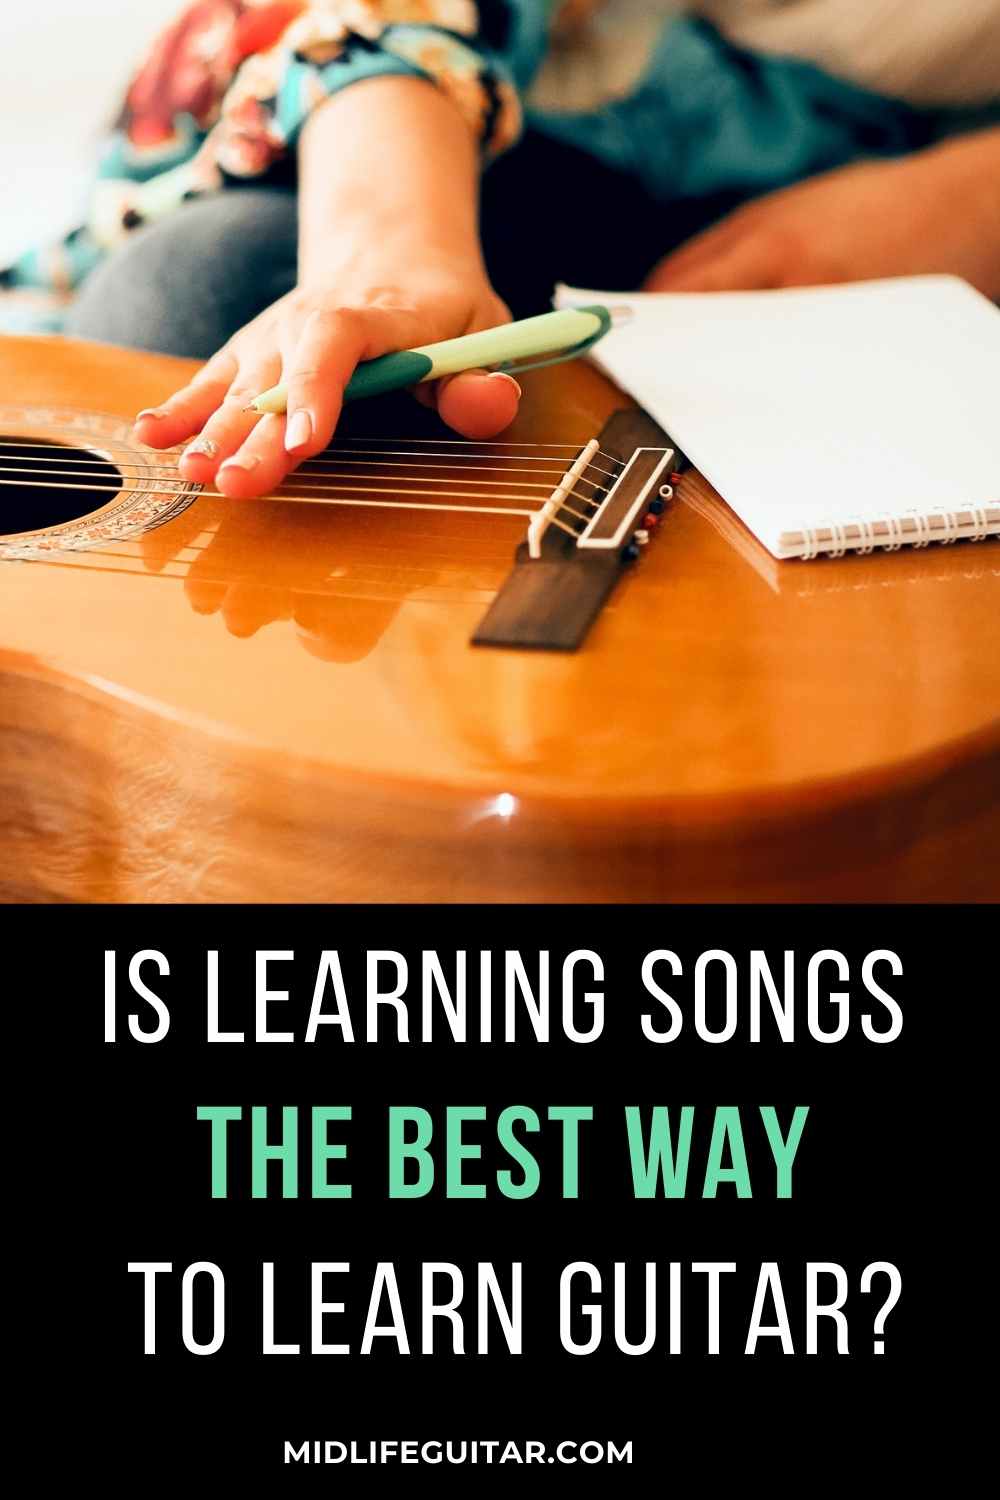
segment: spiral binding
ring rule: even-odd
[[[785,532],[781,539],[782,547],[795,550],[803,560],[813,560],[821,555],[837,558],[849,551],[868,556],[875,551],[896,552],[906,545],[921,549],[932,544],[949,545],[958,540],[980,541],[1000,536],[1000,499],[996,503],[955,509],[936,505],[922,510],[912,508],[897,514],[887,511],[872,516],[856,515],[837,520],[826,520],[797,532]]]

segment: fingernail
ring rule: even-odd
[[[224,461],[220,468],[220,473],[227,469],[234,468],[249,472],[256,468],[261,462],[259,455],[252,454],[238,454]]]
[[[186,448],[182,457],[195,456],[204,456],[210,458],[216,457],[219,451],[218,443],[213,439],[206,437],[199,437]]]
[[[306,445],[310,441],[313,431],[313,421],[310,413],[304,409],[299,409],[294,412],[288,420],[286,429],[285,444],[286,451],[293,451]]]
[[[145,418],[157,420],[162,420],[166,414],[162,409],[148,408],[138,412],[134,420],[137,422]]]
[[[505,372],[499,371],[490,372],[489,378],[502,379],[509,382],[513,386],[519,397],[522,395],[522,388],[514,377]]]

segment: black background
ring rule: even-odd
[[[709,1490],[733,1476],[790,1494],[832,1475],[891,1483],[913,1459],[959,1471],[975,1431],[970,1363],[990,1264],[980,1259],[985,1108],[976,1079],[996,994],[988,909],[868,908],[326,908],[7,910],[8,949],[33,961],[7,973],[8,1014],[25,1024],[13,1039],[11,1083],[28,1097],[12,1116],[20,1230],[9,1327],[24,1319],[24,1388],[48,1466],[100,1478],[115,1493],[151,1477],[252,1479],[269,1487],[428,1483],[465,1489],[537,1483],[538,1468],[284,1467],[283,1440],[476,1439],[633,1441],[633,1467],[587,1469],[585,1479],[622,1494],[693,1464]],[[333,1027],[313,1045],[205,1045],[204,951],[220,949],[222,1026],[253,1031],[253,950],[295,949],[296,963],[273,966],[272,983],[293,993],[271,1022],[302,1037],[320,949],[337,948],[362,1037],[365,949],[397,949],[411,957],[411,995],[418,995],[419,949],[459,949],[534,952],[593,948],[605,959],[606,1033],[589,1046],[561,1039],[555,990],[551,1043],[344,1045]],[[524,1263],[525,1353],[512,1358],[494,1329],[491,1355],[399,1356],[385,1339],[371,1357],[260,1356],[259,1262],[277,1263],[279,1336],[308,1344],[308,1262],[351,1261],[353,1276],[332,1280],[328,1296],[347,1295],[349,1317],[331,1321],[328,1337],[358,1342],[375,1261],[395,1262],[413,1347],[419,1348],[418,1263],[438,1261]],[[582,1127],[580,1200],[562,1201],[554,1127],[537,1137],[543,1184],[534,1199],[509,1202],[490,1186],[486,1200],[386,1200],[384,1111],[389,1104],[425,1105],[440,1123],[444,1104],[526,1105],[593,1104],[596,1120]],[[564,1353],[558,1341],[558,1270],[573,1259],[598,1263],[610,1288],[613,1261],[656,1261],[665,1287],[668,1261],[736,1261],[739,1273],[722,1278],[722,1353],[706,1356],[703,1280],[692,1278],[685,1304],[685,1353],[667,1355],[665,1309],[660,1346],[638,1358],[615,1351],[608,1294],[603,1351],[585,1358]],[[733,952],[744,979],[749,948],[764,948],[778,976],[786,947],[799,953],[796,1045],[779,1044],[765,1017],[763,1042],[748,1043],[745,1005],[736,1039],[711,1047],[688,1024],[677,1042],[655,1047],[642,1039],[638,1018],[653,1007],[640,982],[642,956],[660,946],[679,953],[686,975],[663,983],[691,1018],[693,960],[709,947]],[[251,1200],[244,1153],[232,1157],[232,1198],[210,1199],[208,1125],[195,1122],[197,1105],[299,1105],[303,1121],[300,1198]],[[625,1104],[696,1106],[688,1199],[632,1201],[624,1129]],[[196,1358],[180,1342],[179,1270],[194,1260],[216,1261],[227,1277],[227,1339],[216,1356]],[[840,949],[851,962],[852,1028],[833,1046],[810,1040],[805,1025],[805,961],[820,948]],[[352,1200],[309,1199],[308,1106],[352,1104],[348,1168]],[[802,1312],[807,1260],[840,1262],[849,1272],[850,1356],[838,1356],[824,1320],[818,1357],[805,1356]],[[742,1106],[754,1198],[697,1196],[714,1106]],[[170,1004],[172,1028],[162,1044],[141,1046],[127,1036],[126,958],[142,947],[165,952],[170,978],[144,977]],[[904,1008],[902,1037],[885,1047],[864,1040],[858,1021],[871,1006],[860,979],[862,957],[876,947],[899,953],[903,978],[879,977]],[[760,1261],[779,1261],[797,1352],[790,1358],[766,1338],[751,1359],[743,1351]],[[811,1106],[795,1164],[793,1200],[775,1202],[773,1165],[756,1112],[774,1104],[786,1129],[794,1105]],[[874,1356],[871,1325],[887,1283],[865,1298],[856,1287],[863,1266],[889,1260],[902,1272],[902,1296],[885,1324],[885,1355]],[[126,1261],[173,1261],[175,1277],[159,1279],[158,1355],[143,1356],[141,1282]],[[121,953],[119,1044],[103,1044],[103,950]],[[548,1469],[543,1483],[579,1484],[581,1467]],[[484,1131],[483,1181],[504,1165]]]

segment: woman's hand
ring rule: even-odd
[[[411,275],[375,280],[372,276],[374,255],[364,256],[366,277],[345,269],[327,285],[297,287],[236,334],[186,386],[155,411],[143,413],[136,421],[137,439],[158,448],[169,447],[198,434],[180,459],[181,475],[200,484],[212,483],[233,498],[250,498],[271,492],[298,463],[328,446],[340,415],[343,389],[359,361],[494,326],[510,318],[507,309],[491,289],[480,266],[457,265],[449,256],[434,264],[425,253]],[[484,439],[506,428],[517,413],[520,390],[510,376],[469,372],[427,388],[444,421],[468,438]],[[283,380],[289,386],[287,416],[260,416],[245,410],[254,397]],[[383,245],[377,258],[406,265],[408,250],[390,254]]]
[[[659,263],[646,282],[646,290],[671,292],[745,290],[825,284],[914,274],[947,273],[962,276],[990,297],[1000,299],[1000,131],[992,130],[964,137],[903,159],[851,166],[761,198],[739,210]]]
[[[490,285],[483,262],[477,228],[478,146],[458,109],[432,84],[415,78],[381,77],[358,83],[334,95],[312,114],[299,143],[299,286],[238,332],[189,384],[162,406],[137,418],[137,438],[155,447],[169,447],[199,434],[179,461],[183,476],[239,499],[269,493],[297,463],[328,446],[339,416],[344,388],[359,361],[499,325],[511,316]],[[468,438],[485,439],[507,427],[516,414],[521,391],[511,376],[472,371],[417,390],[423,400],[435,400],[442,419]],[[290,384],[287,417],[246,412],[250,400],[281,381]]]

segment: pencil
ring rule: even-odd
[[[541,356],[551,356],[537,363],[550,363],[582,353],[607,332],[613,316],[604,306],[593,305],[579,308],[568,308],[398,353],[391,353],[358,365],[344,392],[344,401],[370,397],[472,369],[503,366]],[[287,410],[288,386],[282,383],[258,395],[245,410],[263,414],[283,414]]]

